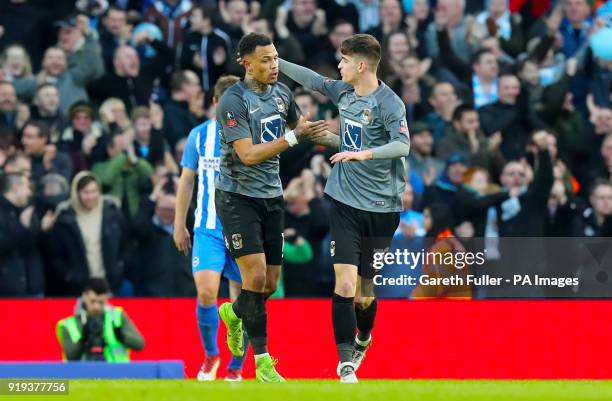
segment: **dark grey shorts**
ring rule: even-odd
[[[267,199],[250,197],[236,193],[228,192],[217,189],[215,193],[215,202],[216,210],[223,227],[223,233],[226,246],[234,258],[259,253],[264,253],[266,258],[266,265],[282,265],[284,218],[284,202],[283,197],[279,197]]]

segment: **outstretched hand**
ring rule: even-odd
[[[318,135],[328,130],[327,122],[324,120],[320,120],[312,122],[309,121],[310,114],[308,112],[306,115],[302,115],[299,119],[296,127],[294,130],[294,132],[298,141],[307,140],[311,140]]]
[[[353,160],[354,161],[360,161],[371,160],[373,156],[371,150],[366,150],[357,152],[346,151],[337,153],[333,155],[330,159],[331,163],[334,164],[338,162],[345,162]]]

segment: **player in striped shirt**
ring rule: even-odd
[[[214,118],[193,128],[188,137],[181,163],[183,168],[178,186],[174,238],[178,250],[188,255],[191,245],[190,235],[186,225],[186,215],[191,203],[194,181],[197,176],[198,181],[197,206],[195,214],[194,235],[192,258],[192,269],[198,294],[197,313],[198,325],[206,356],[197,377],[201,381],[215,380],[220,361],[217,339],[219,320],[217,305],[217,296],[222,274],[229,280],[231,301],[237,298],[241,288],[241,278],[239,269],[235,261],[225,246],[221,225],[215,209],[215,179],[219,174],[220,156],[219,129],[220,125]],[[226,381],[240,381],[244,356],[238,357],[234,356],[229,364]],[[234,76],[223,76],[217,82],[214,89],[214,103],[218,100],[226,89],[240,79]]]

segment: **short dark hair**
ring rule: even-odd
[[[498,75],[500,76],[498,78],[500,82],[502,78],[507,77],[512,77],[516,78],[519,82],[520,84],[520,79],[517,74],[512,71],[508,70],[505,71],[503,71]]]
[[[46,123],[42,121],[38,120],[28,120],[24,125],[22,131],[27,127],[32,126],[38,129],[38,135],[39,137],[43,137],[47,139],[47,142],[49,142],[50,138],[51,127]]]
[[[21,173],[8,173],[0,172],[0,193],[4,195],[11,191],[16,183],[20,180],[27,177]]]
[[[20,159],[31,159],[26,154],[21,151],[18,151],[13,154],[7,157],[6,159],[3,167],[14,164]]]
[[[317,104],[318,103],[317,100],[311,91],[305,89],[301,87],[294,91],[294,98],[296,98],[300,96],[306,96],[310,98],[313,104]]]
[[[215,14],[215,11],[214,7],[207,5],[201,4],[197,4],[192,7],[192,8],[191,12],[198,11],[202,14],[202,19],[212,19]]]
[[[612,184],[609,180],[602,178],[597,178],[591,183],[589,192],[589,196],[592,196],[596,189],[601,186],[611,186],[612,188]]]
[[[470,112],[477,112],[476,109],[471,106],[467,104],[462,104],[458,106],[457,106],[454,111],[452,117],[452,121],[460,121],[463,117],[464,114]]]
[[[120,137],[122,136],[124,131],[121,127],[114,123],[108,128],[110,128],[110,132],[106,133],[102,138],[104,138],[102,140],[104,144],[106,149],[111,148],[115,146],[115,138]]]
[[[517,71],[522,71],[528,63],[532,63],[537,65],[535,66],[539,66],[541,64],[540,63],[536,58],[532,57],[529,57],[519,62],[517,69]]]
[[[449,85],[455,90],[454,84],[449,81],[442,80],[440,81],[436,81],[432,86],[431,94],[432,92],[432,95],[436,87],[438,87],[442,85]]]
[[[79,179],[76,186],[77,192],[80,191],[92,182],[98,183],[97,179],[92,175],[85,175]]]
[[[102,295],[110,293],[110,287],[107,280],[104,278],[89,278],[83,288],[83,292],[92,291],[98,295]]]
[[[180,70],[173,73],[170,80],[170,88],[171,92],[176,92],[181,90],[183,85],[189,83],[187,75],[188,70]]]
[[[37,86],[36,91],[36,93],[40,92],[43,89],[47,87],[52,87],[56,89],[58,89],[57,85],[47,82],[45,82]]]
[[[251,22],[260,21],[264,20],[267,23],[268,29],[272,29],[272,24],[268,18],[267,19],[266,15],[260,13],[253,18],[252,17]]]
[[[352,26],[354,31],[355,29],[352,23],[345,19],[339,18],[333,21],[330,28],[330,32],[337,28],[338,26],[348,24]]]
[[[226,90],[240,80],[240,78],[234,75],[224,75],[219,78],[215,84],[213,91],[214,91],[214,98],[218,101]]]
[[[257,46],[267,46],[273,44],[272,40],[267,36],[261,34],[255,33],[249,33],[241,38],[238,44],[238,57],[244,57],[255,52]]]
[[[481,60],[482,56],[486,54],[490,54],[494,55],[494,53],[489,49],[483,48],[481,49],[480,49],[474,53],[471,59],[471,65],[478,64]]]
[[[107,9],[103,14],[103,17],[106,18],[108,17],[111,11],[120,12],[125,14],[127,18],[127,11],[115,5],[109,5]]]
[[[350,56],[355,55],[360,56],[366,59],[372,71],[376,71],[381,58],[381,47],[379,42],[374,36],[367,34],[355,34],[343,41],[340,48],[341,54]]]

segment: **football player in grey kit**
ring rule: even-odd
[[[335,273],[335,287],[332,302],[332,317],[336,344],[340,361],[337,370],[341,383],[357,383],[355,372],[360,365],[371,342],[377,304],[371,287],[367,291],[362,287],[371,285],[373,273],[368,266],[362,266],[361,254],[368,239],[384,238],[387,247],[399,222],[399,213],[402,209],[401,201],[405,186],[404,158],[409,155],[410,143],[404,104],[398,96],[375,75],[380,61],[380,44],[372,35],[356,34],[345,40],[340,47],[342,58],[338,66],[343,80],[328,79],[306,68],[281,60],[279,65],[281,72],[308,89],[316,90],[329,97],[338,107],[340,115],[340,135],[326,131],[310,139],[321,145],[338,147],[340,152],[330,158],[334,166],[324,190],[333,205],[330,212],[331,248]]]
[[[246,72],[244,80],[239,81],[224,92],[216,108],[217,118],[221,125],[220,132],[221,157],[219,178],[216,183],[215,200],[216,209],[222,224],[226,245],[238,264],[242,279],[242,291],[234,303],[223,303],[219,309],[219,314],[227,329],[227,344],[233,355],[240,356],[244,354],[242,326],[243,322],[251,342],[255,357],[257,381],[279,382],[284,380],[275,369],[276,362],[269,356],[267,348],[267,317],[264,299],[277,288],[282,260],[284,206],[281,182],[279,176],[279,154],[301,140],[325,131],[327,126],[324,121],[308,122],[305,117],[301,117],[290,90],[283,84],[278,82],[278,54],[270,39],[263,35],[252,33],[243,37],[238,45],[238,54]],[[286,126],[293,130],[285,132]]]

